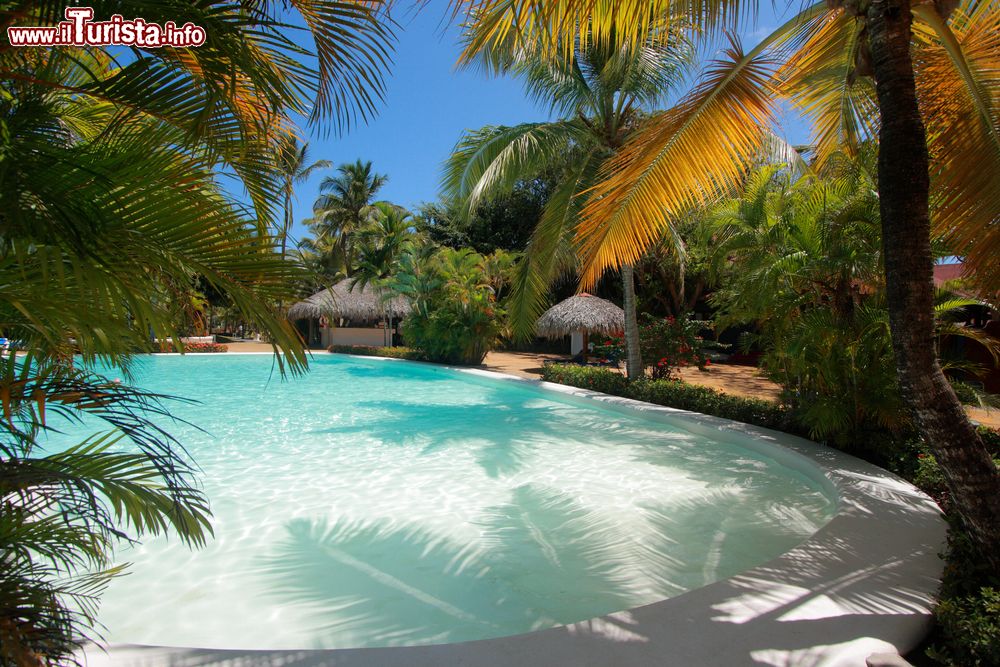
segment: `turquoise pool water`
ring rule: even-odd
[[[206,430],[171,425],[203,470],[202,482],[213,506],[216,539],[197,552],[172,539],[156,539],[120,553],[120,560],[133,563],[130,574],[113,582],[100,614],[111,642],[249,649],[362,647],[452,642],[522,633],[649,603],[728,577],[780,554],[804,540],[831,518],[835,503],[809,478],[755,452],[640,418],[567,402],[539,390],[412,363],[319,356],[306,376],[281,382],[266,355],[155,356],[139,362],[137,385],[199,400],[199,405],[175,404],[174,413]]]

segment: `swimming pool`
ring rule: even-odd
[[[763,563],[804,541],[832,517],[837,502],[817,478],[748,448],[673,425],[569,400],[521,383],[499,382],[433,366],[322,355],[313,361],[309,375],[283,382],[271,375],[272,359],[253,355],[162,355],[140,361],[136,383],[148,389],[199,399],[199,405],[174,405],[176,414],[206,430],[171,425],[203,470],[202,481],[213,506],[216,538],[202,550],[190,551],[175,539],[151,540],[119,556],[133,563],[130,575],[115,581],[104,598],[101,616],[110,642],[248,649],[371,647],[455,642],[510,635],[578,621],[678,595]]]

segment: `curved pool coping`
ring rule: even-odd
[[[889,472],[844,453],[792,435],[729,420],[561,385],[478,369],[437,367],[479,379],[519,383],[568,400],[639,416],[752,448],[817,480],[838,498],[836,513],[826,525],[800,545],[767,562],[731,577],[665,600],[568,625],[517,635],[458,643],[401,647],[307,650],[234,650],[163,647],[117,644],[104,651],[87,650],[87,664],[96,667],[187,667],[212,665],[222,667],[349,667],[538,666],[732,666],[745,665],[859,667],[872,652],[907,652],[924,638],[943,567],[939,554],[945,543],[946,525],[936,504],[912,485]],[[379,357],[360,357],[388,362],[419,363]]]

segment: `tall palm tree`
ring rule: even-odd
[[[1000,7],[995,2],[917,3],[907,0],[838,0],[810,5],[747,54],[734,42],[724,58],[710,67],[699,85],[677,106],[656,116],[624,148],[592,195],[581,226],[585,282],[592,282],[606,267],[632,263],[659,234],[665,219],[737,182],[756,152],[775,113],[775,96],[785,95],[814,120],[821,159],[843,144],[850,149],[867,136],[877,135],[880,143],[878,175],[884,263],[894,352],[903,395],[947,477],[956,508],[984,556],[1000,569],[1000,474],[944,376],[934,354],[934,293],[932,280],[931,213],[936,227],[973,266],[981,286],[993,293],[1000,287],[1000,230],[994,222],[1000,217],[1000,95],[996,94],[1000,57]],[[470,0],[467,4],[475,27],[464,58],[471,61],[480,51],[509,48],[509,42],[562,59],[574,40],[643,44],[653,32],[649,27],[685,10],[709,36],[724,27],[735,27],[749,6],[735,0],[707,0],[694,4],[663,0],[599,3],[571,0],[552,4],[534,0]]]
[[[309,143],[300,145],[294,136],[288,136],[281,145],[279,155],[279,167],[282,173],[283,181],[283,222],[280,232],[280,254],[283,260],[286,256],[287,238],[293,222],[292,217],[292,202],[295,186],[307,180],[316,170],[330,168],[331,162],[327,160],[319,160],[309,164]]]
[[[357,264],[351,283],[352,290],[355,286],[364,287],[371,283],[378,283],[391,277],[398,268],[400,259],[412,246],[415,240],[413,215],[405,209],[387,202],[376,202],[369,212],[367,225],[356,234]]]
[[[0,361],[0,563],[0,664],[39,665],[75,663],[72,652],[92,635],[100,589],[123,569],[112,564],[114,545],[169,531],[195,547],[211,537],[208,502],[195,479],[196,466],[165,429],[166,399],[129,385],[132,354],[155,348],[153,338],[179,338],[175,303],[201,284],[228,298],[246,321],[271,335],[282,369],[303,370],[306,361],[298,335],[272,305],[290,295],[302,269],[281,259],[273,229],[282,180],[277,149],[293,131],[290,119],[299,113],[342,127],[372,112],[383,91],[382,77],[391,47],[391,30],[375,3],[354,4],[331,0],[232,2],[228,0],[135,2],[98,0],[92,4],[99,18],[114,15],[201,25],[210,37],[204,46],[190,49],[133,49],[118,62],[119,50],[94,48],[19,49],[0,46],[0,330],[29,353]],[[64,2],[30,0],[2,5],[0,29],[12,25],[51,25],[63,18]],[[61,426],[56,417],[103,429],[63,452],[46,452],[41,445],[45,431]],[[221,186],[218,173],[234,174],[251,198],[252,209]],[[121,384],[88,369],[97,361],[118,369]],[[286,10],[301,12],[300,39],[291,38]]]
[[[529,94],[562,118],[549,122],[526,123],[512,127],[486,127],[468,134],[460,141],[446,166],[445,187],[447,194],[462,199],[470,212],[487,196],[512,189],[517,182],[560,167],[563,174],[532,235],[513,287],[511,314],[513,332],[527,337],[544,308],[548,287],[559,272],[575,267],[573,240],[589,191],[599,174],[643,123],[644,114],[666,99],[688,73],[694,54],[692,44],[676,29],[664,44],[646,44],[636,48],[613,44],[578,43],[572,57],[553,62],[514,47],[486,54],[482,61],[490,68],[508,72],[522,79]],[[621,264],[624,299],[628,376],[635,379],[644,373],[639,348],[633,269],[631,263]]]
[[[397,272],[403,256],[412,249],[415,239],[412,214],[404,208],[385,202],[376,202],[368,211],[369,223],[356,234],[357,258],[357,265],[349,288],[372,286],[382,290]],[[392,325],[392,316],[383,308],[383,317],[388,324],[388,344],[393,346]],[[386,292],[383,297],[389,298],[392,293]]]
[[[324,243],[336,253],[345,273],[349,275],[354,271],[354,250],[352,244],[352,235],[365,227],[368,223],[370,208],[377,194],[387,181],[389,177],[374,172],[371,161],[363,162],[359,159],[355,163],[340,164],[337,175],[325,178],[320,185],[320,194],[313,206],[314,216],[308,223],[318,242]]]

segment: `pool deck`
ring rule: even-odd
[[[324,650],[220,650],[114,645],[105,653],[91,649],[86,655],[90,667],[210,667],[439,667],[457,665],[482,667],[619,666],[733,667],[743,665],[861,667],[872,652],[907,652],[924,637],[943,565],[938,555],[943,547],[947,528],[936,505],[916,488],[888,472],[840,452],[786,434],[713,417],[487,371],[464,369],[472,381],[526,382],[573,402],[589,403],[595,401],[612,410],[639,415],[751,447],[809,475],[839,495],[838,509],[832,520],[803,544],[764,564],[732,577],[666,600],[577,623],[521,635],[461,643],[411,647]]]

